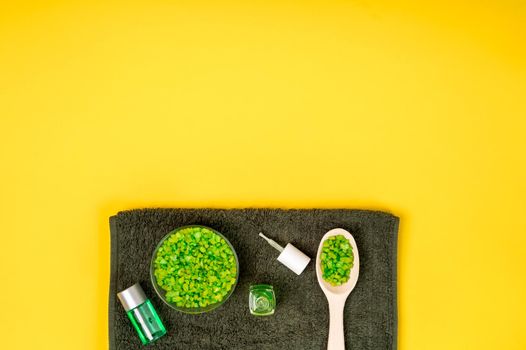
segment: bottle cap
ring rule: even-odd
[[[117,296],[125,310],[127,312],[133,309],[147,301],[148,299],[142,288],[138,282],[130,287],[124,290],[117,294]]]
[[[309,263],[310,262],[310,258],[291,244],[289,242],[285,247],[277,259],[279,261],[290,269],[298,275],[300,275],[304,270]]]
[[[310,261],[310,258],[295,247],[290,243],[284,248],[270,238],[266,237],[263,233],[259,233],[259,236],[266,240],[270,245],[280,252],[280,254],[277,259],[279,261],[290,269],[298,275],[302,273]]]

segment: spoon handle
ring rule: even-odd
[[[332,300],[329,304],[330,321],[329,330],[328,345],[327,350],[345,350],[345,345],[344,328],[343,319],[345,303],[345,300],[340,300]]]

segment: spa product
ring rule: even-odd
[[[249,291],[249,308],[252,315],[259,316],[266,316],[273,315],[275,311],[276,301],[274,291],[272,286],[267,284],[258,284],[256,285],[251,285]]]
[[[310,258],[295,247],[291,243],[287,244],[284,248],[273,240],[265,236],[263,233],[259,233],[259,236],[263,238],[273,247],[280,252],[280,254],[277,259],[279,261],[298,275],[302,273],[310,261]]]
[[[354,260],[353,249],[347,238],[342,235],[335,235],[327,238],[323,243],[320,259],[321,259],[321,270],[323,274],[322,276],[324,280],[335,286],[339,286],[345,283],[349,280],[351,268],[353,267]]]
[[[225,300],[231,293],[237,281],[238,271],[237,258],[232,247],[223,236],[214,230],[203,226],[188,226],[174,230],[163,239],[154,254],[152,265],[152,278],[154,286],[161,297],[171,306],[180,311],[194,313],[209,311]]]
[[[139,283],[137,283],[117,294],[118,298],[123,306],[130,320],[138,334],[142,344],[148,344],[158,339],[167,333],[166,332],[165,328],[152,304],[145,294]]]
[[[348,297],[356,285],[359,275],[359,270],[360,266],[358,250],[356,243],[350,232],[340,228],[329,230],[323,237],[319,246],[316,261],[316,273],[318,282],[328,301],[330,318],[329,327],[329,333],[327,345],[327,349],[331,350],[336,349],[341,350],[345,350],[344,314],[345,302]],[[336,248],[346,252],[350,249],[343,249],[347,245],[341,245],[342,239],[346,241],[352,248],[354,258],[349,275],[345,277],[346,282],[336,286],[332,282],[327,282],[324,276],[323,267],[324,262],[322,259],[323,251],[327,252],[327,247],[332,246],[337,243],[341,244]]]

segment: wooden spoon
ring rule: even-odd
[[[316,263],[316,272],[318,281],[320,286],[327,298],[329,306],[330,318],[328,343],[327,350],[345,350],[345,345],[344,328],[343,319],[345,303],[347,298],[356,285],[359,274],[359,256],[356,243],[352,235],[346,230],[340,228],[336,228],[329,231],[323,236],[318,249]],[[351,269],[349,280],[344,284],[340,286],[333,286],[322,278],[321,263],[320,258],[324,241],[328,238],[337,235],[342,235],[347,238],[352,247],[354,256],[354,263]]]

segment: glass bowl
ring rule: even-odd
[[[217,231],[209,227],[201,225],[188,225],[186,226],[182,226],[175,229],[163,237],[156,247],[151,260],[150,269],[150,275],[151,281],[157,294],[161,299],[165,303],[172,308],[183,313],[195,314],[207,312],[214,310],[226,302],[226,300],[230,297],[238,283],[239,275],[239,262],[238,257],[234,248],[227,238]],[[165,296],[166,292],[163,288],[158,285],[154,272],[155,270],[155,259],[159,249],[165,240],[182,229],[191,228],[195,227],[204,228],[210,230],[226,241],[227,244],[231,249],[235,259],[236,265],[236,280],[229,291],[222,300],[216,303],[201,307],[190,308],[180,307],[168,301]]]

